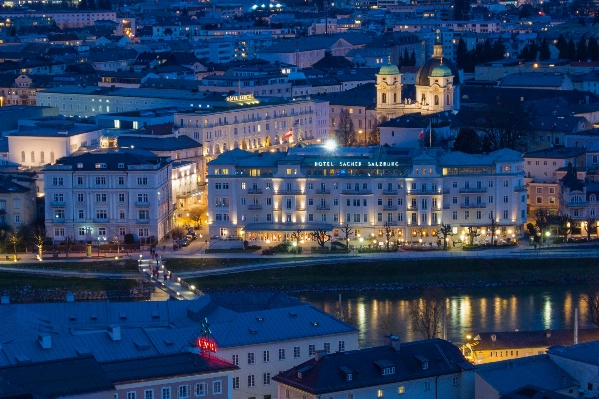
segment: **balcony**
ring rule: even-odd
[[[476,193],[485,193],[487,192],[487,188],[485,187],[476,188],[478,187],[473,187],[471,188],[461,188],[459,189],[459,193],[463,194]]]
[[[579,201],[575,202],[569,201],[570,202],[566,202],[566,206],[571,207],[583,207],[587,206],[588,203],[585,201]]]
[[[513,190],[516,192],[523,192],[527,191],[527,187],[525,186],[517,186],[516,188],[515,186]]]
[[[395,205],[385,205],[382,209],[386,211],[397,210],[397,206]]]
[[[442,193],[439,189],[435,189],[429,188],[431,189],[426,188],[428,189],[409,189],[408,191],[408,195],[441,195]]]
[[[326,195],[331,193],[329,189],[317,189],[319,190],[315,190],[315,194],[320,195]]]
[[[484,208],[486,207],[486,203],[462,203],[461,205],[460,203],[460,208],[465,209],[473,209]]]
[[[441,207],[439,206],[432,206],[431,209],[433,211],[437,211],[441,210]],[[446,208],[449,209],[449,208],[450,207]]]
[[[372,190],[342,190],[342,195],[373,195]]]
[[[293,190],[282,189],[278,190],[274,190],[274,195],[306,195],[304,194],[306,193],[301,190]]]
[[[93,219],[94,223],[108,223],[108,218],[95,218]]]
[[[51,201],[51,206],[65,206],[65,201]]]
[[[306,208],[304,207],[296,207],[296,211],[306,211]]]
[[[398,193],[398,191],[396,190],[383,190],[383,195],[397,195]]]
[[[409,206],[408,205],[407,210],[414,211],[418,210],[418,206]]]
[[[150,202],[148,201],[136,201],[135,204],[135,206],[150,206]]]
[[[451,205],[450,207],[450,204],[443,204],[443,209],[450,209]]]
[[[330,210],[330,206],[328,205],[318,205],[317,208],[317,210],[321,211],[326,210]]]
[[[149,224],[150,220],[148,219],[138,219],[137,222],[139,224]]]
[[[252,204],[248,206],[248,209],[251,210],[262,210],[262,205],[256,204]]]
[[[248,194],[253,195],[261,195],[263,193],[262,189],[248,189]]]
[[[65,223],[65,218],[55,218],[51,221],[54,223]]]

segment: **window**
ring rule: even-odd
[[[169,387],[163,387],[162,390],[162,398],[160,399],[171,399],[171,388]]]
[[[127,392],[127,399],[136,399],[136,392]]]
[[[239,355],[235,355],[237,354],[233,355],[232,356],[232,361],[237,367],[239,364]]]
[[[384,391],[382,389],[378,389],[377,392],[377,398],[383,398],[384,396]]]
[[[311,357],[314,356],[315,352],[315,345],[309,345],[308,349],[309,353],[310,358]]]
[[[338,342],[338,351],[340,352],[344,352],[345,350],[345,342],[342,340]]]
[[[140,185],[148,185],[148,178],[146,177],[138,177],[137,180],[137,184]]]
[[[328,353],[330,353],[330,343],[324,343],[324,350]]]
[[[278,350],[279,356],[279,360],[285,360],[285,350],[286,349],[282,348]]]
[[[294,347],[294,358],[300,358],[301,351],[300,353],[300,347]]]
[[[84,219],[84,211],[83,209],[79,209],[78,212],[78,218],[80,219]]]
[[[425,385],[424,388],[425,391],[429,391],[431,388],[431,383],[428,381],[427,381],[423,384]]]
[[[195,396],[205,396],[206,394],[207,386],[206,388],[206,383],[196,383],[195,386]]]
[[[124,185],[124,177],[118,177],[118,185]]]
[[[146,220],[149,219],[149,210],[139,210],[138,213],[138,219]]]
[[[124,202],[125,200],[125,194],[123,193],[119,193],[118,196],[118,201],[120,202]]]
[[[145,390],[144,393],[144,398],[147,399],[153,399],[154,397],[154,391],[152,390]]]
[[[105,185],[106,183],[106,177],[96,177],[95,180],[95,184],[98,185]]]
[[[239,389],[240,387],[240,378],[238,377],[233,377],[232,380],[232,388],[235,389]]]
[[[255,354],[253,353],[248,353],[248,364],[255,364]]]
[[[97,211],[96,209],[96,218],[99,219],[107,219],[107,210],[98,209]]]
[[[266,385],[270,385],[271,381],[271,374],[269,373],[263,373],[263,384]]]
[[[189,396],[189,386],[187,385],[180,385],[178,388],[178,398],[182,399],[183,398],[188,398]]]
[[[248,387],[254,387],[255,385],[255,376],[253,375],[248,375],[248,380],[247,378],[248,383]]]
[[[404,386],[398,386],[397,394],[398,393],[400,395],[404,394],[405,393],[405,389]]]
[[[265,362],[266,363],[270,361],[270,352],[269,350],[265,350],[264,352],[263,350],[263,362]]]
[[[52,185],[55,186],[63,186],[64,184],[63,178],[61,177],[54,177],[52,180]]]
[[[106,202],[107,200],[107,194],[105,193],[101,193],[103,194],[96,194],[96,202]]]
[[[222,382],[220,381],[213,381],[212,384],[212,391],[214,395],[223,393],[222,392]]]
[[[455,386],[459,385],[459,377],[453,377],[452,380],[452,384]]]

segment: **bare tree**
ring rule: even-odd
[[[296,247],[295,251],[299,253],[299,250],[296,248],[299,248],[302,235],[303,235],[303,231],[300,229],[299,229],[296,231],[291,233],[291,239],[296,241]]]
[[[474,239],[476,237],[480,236],[480,234],[476,227],[475,227],[469,226],[471,227],[467,227],[466,237],[467,235],[469,238],[469,245],[473,245]]]
[[[341,109],[339,116],[339,122],[337,128],[335,132],[340,145],[345,146],[349,146],[355,143],[356,139],[356,136],[354,124],[349,112],[347,109]]]
[[[599,327],[599,297],[596,293],[595,295],[587,294],[582,299],[589,305],[588,318],[589,322]]]
[[[21,242],[21,238],[17,232],[13,231],[8,234],[7,239],[7,243],[12,245],[13,246],[14,254],[14,259],[16,262],[17,258],[17,250],[16,246]]]
[[[426,339],[438,337],[442,336],[443,321],[446,311],[446,302],[442,290],[433,288],[425,290],[422,297],[410,311],[410,317],[412,325],[412,330],[421,334]]]
[[[321,251],[324,251],[324,248],[325,244],[331,240],[331,236],[326,230],[322,229],[318,229],[311,233],[310,233],[313,240],[317,242],[321,249]]]
[[[447,239],[448,237],[453,235],[452,225],[448,224],[441,224],[441,226],[439,230],[438,229],[438,234],[441,234],[443,237],[443,249],[447,251]]]
[[[346,225],[341,228],[341,232],[343,232],[345,236],[345,238],[348,254],[350,251],[349,242],[350,238],[349,237],[353,232],[353,231],[349,226],[347,223]]]
[[[571,231],[574,226],[574,221],[569,215],[565,214],[558,217],[557,220],[558,230],[558,234],[562,236],[564,242],[566,242]],[[546,211],[548,215],[548,211],[544,210],[539,210],[535,213],[536,219],[536,227],[540,229],[542,225],[544,228],[548,227],[550,223],[548,219],[548,216],[544,216]],[[543,232],[541,229],[541,235]]]
[[[196,223],[196,228],[201,228],[202,223],[201,222],[202,213],[199,210],[195,209],[194,209],[189,212],[189,217],[192,221]]]
[[[587,234],[587,240],[589,240],[590,241],[592,233],[596,233],[597,229],[597,224],[596,219],[592,218],[589,218],[582,223],[584,223],[584,227]]]
[[[393,229],[391,225],[387,222],[385,222],[384,226],[383,224],[384,233],[386,240],[386,251],[390,252],[390,240],[395,234]]]
[[[120,256],[120,247],[123,241],[121,239],[120,234],[119,236],[118,234],[114,236],[112,242],[113,243],[117,245],[117,256]]]
[[[388,121],[388,117],[384,115],[382,115],[382,116],[375,120],[375,123],[371,130],[369,131],[367,143],[369,145],[380,145],[380,125]]]
[[[75,241],[72,237],[68,236],[64,238],[63,244],[65,248],[65,253],[67,260],[69,257],[69,256],[71,249],[75,242]]]
[[[171,230],[171,234],[174,240],[175,239],[181,239],[184,237],[185,237],[187,230],[184,228],[180,226],[176,226]]]
[[[34,243],[38,248],[38,254],[39,260],[43,260],[43,247],[45,243],[47,238],[46,235],[46,231],[44,227],[42,226],[38,226],[36,227],[35,227],[32,234]]]

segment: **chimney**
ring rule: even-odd
[[[38,337],[38,341],[40,345],[43,349],[50,349],[51,347],[51,336],[48,334],[39,334]]]
[[[546,335],[547,338],[551,338],[551,331],[550,329],[546,329],[545,331]]]
[[[317,350],[319,351],[315,351],[314,359],[317,361],[318,361],[323,358],[327,355],[327,351],[325,350]]]
[[[121,339],[121,331],[119,326],[111,325],[112,326],[108,326],[108,333],[112,340],[115,341],[120,341]]]
[[[496,336],[495,334],[491,334],[491,341],[494,342],[496,341]]]
[[[391,345],[396,352],[399,352],[400,348],[400,341],[398,337],[396,336],[392,336],[391,339]]]
[[[67,292],[66,295],[66,302],[74,302],[75,300],[74,294],[70,292]]]

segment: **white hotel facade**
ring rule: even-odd
[[[458,152],[445,153],[437,149],[412,149],[376,147],[364,148],[344,148],[329,152],[322,146],[295,147],[286,152],[252,153],[240,150],[230,151],[208,163],[209,221],[210,234],[223,237],[238,236],[251,241],[275,242],[290,239],[291,233],[302,230],[304,241],[308,241],[308,233],[320,228],[330,231],[333,240],[346,238],[340,228],[347,223],[354,232],[351,238],[362,242],[366,239],[379,240],[384,236],[385,225],[393,227],[394,240],[402,242],[437,242],[437,231],[441,224],[451,224],[455,241],[471,227],[482,234],[474,241],[490,241],[489,228],[493,217],[499,238],[518,237],[526,220],[526,193],[522,156],[515,151],[501,150],[485,155],[471,155]]]

